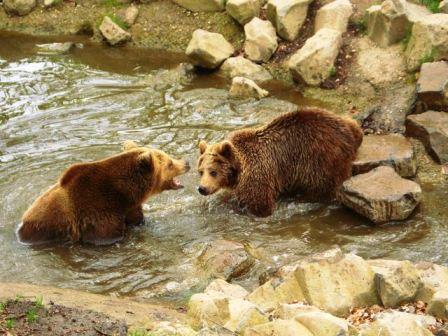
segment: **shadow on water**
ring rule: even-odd
[[[93,44],[81,38],[75,41],[84,45],[66,55],[43,56],[38,54],[36,44],[47,43],[55,40],[0,33],[0,254],[0,281],[29,282],[88,290],[94,292],[151,298],[154,291],[173,281],[181,282],[192,269],[191,256],[200,244],[221,238],[243,241],[264,248],[277,264],[293,261],[301,256],[326,249],[336,244],[367,257],[387,257],[431,260],[444,263],[448,256],[446,229],[448,214],[446,207],[447,190],[433,185],[423,185],[425,192],[423,205],[412,218],[403,223],[395,223],[374,227],[364,219],[337,205],[301,204],[290,201],[281,201],[275,215],[266,219],[257,219],[237,212],[218,195],[206,199],[196,192],[197,175],[194,169],[181,178],[186,188],[176,192],[166,192],[149,200],[145,206],[146,224],[130,231],[124,241],[108,247],[68,245],[30,247],[18,243],[14,234],[22,214],[33,201],[52,184],[66,167],[75,162],[95,160],[118,152],[123,141],[130,139],[165,150],[172,155],[196,162],[198,155],[197,140],[219,141],[227,132],[241,127],[257,125],[290,107],[290,103],[275,100],[279,98],[301,105],[320,104],[304,99],[297,90],[274,82],[268,85],[273,97],[257,101],[232,101],[227,94],[227,82],[211,74],[187,80],[176,72],[177,64],[185,60],[183,56],[129,48],[113,49]],[[246,285],[256,283],[246,279]]]

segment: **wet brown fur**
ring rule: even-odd
[[[301,192],[314,199],[333,199],[340,185],[351,175],[351,168],[363,136],[361,129],[354,121],[342,118],[319,108],[305,108],[298,111],[281,115],[264,127],[243,129],[229,134],[226,140],[220,143],[208,146],[202,141],[200,145],[201,156],[198,163],[198,169],[201,175],[201,186],[210,194],[222,188],[232,189],[238,201],[255,215],[265,217],[273,213],[277,199],[282,195],[291,195]],[[211,171],[216,172],[216,178],[210,175]]]
[[[137,225],[143,221],[142,204],[152,195],[160,193],[164,190],[173,189],[173,178],[187,171],[189,166],[184,161],[171,159],[168,155],[161,151],[138,146],[132,142],[126,142],[123,153],[98,161],[88,163],[74,164],[65,171],[57,183],[35,201],[23,216],[23,221],[18,231],[19,239],[24,242],[32,243],[59,240],[66,240],[88,242],[99,244],[111,243],[122,239],[127,225]]]

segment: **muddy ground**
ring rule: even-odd
[[[127,335],[128,327],[124,321],[119,321],[104,314],[92,311],[66,307],[52,303],[45,307],[39,297],[34,301],[24,300],[19,297],[13,300],[8,300],[0,305],[0,334],[22,336],[45,336],[49,335],[60,336],[91,336],[106,335],[123,336]]]

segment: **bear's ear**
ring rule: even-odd
[[[224,157],[228,159],[231,159],[233,155],[233,149],[232,145],[229,141],[225,141],[221,143],[217,149],[217,153]]]
[[[207,147],[207,143],[203,140],[202,139],[199,143],[199,148],[201,156],[205,151]]]
[[[152,153],[149,151],[145,151],[145,152],[139,155],[137,159],[138,160],[138,164],[141,169],[146,172],[149,172],[153,170],[154,163],[153,160]]]
[[[136,144],[134,141],[128,140],[124,142],[122,147],[123,149],[123,151],[127,151],[133,149],[138,148],[137,142]]]

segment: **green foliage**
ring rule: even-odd
[[[103,2],[104,6],[110,8],[123,6],[122,5],[118,0],[103,0]]]
[[[439,9],[439,5],[441,1],[442,0],[420,0],[423,5],[427,7],[430,11],[434,13],[438,13],[440,11]]]
[[[116,24],[121,28],[125,30],[129,28],[129,26],[117,16],[114,14],[108,14],[107,16]]]
[[[406,49],[412,36],[412,28],[413,27],[409,26],[406,31],[406,35],[405,36],[401,42],[403,46],[404,49]]]
[[[15,302],[19,302],[23,301],[24,297],[20,294],[17,294],[15,298]]]
[[[36,297],[35,302],[35,306],[38,308],[43,308],[44,306],[43,301],[43,297],[44,296],[40,295]]]
[[[36,321],[37,321],[38,317],[38,316],[37,312],[33,309],[30,309],[26,314],[26,318],[28,322],[28,323],[32,323]]]
[[[12,318],[8,318],[7,320],[6,318],[6,322],[5,325],[7,329],[12,329],[14,327],[15,323],[14,319]]]
[[[437,53],[436,49],[432,48],[430,52],[424,55],[421,59],[419,63],[420,63],[420,67],[423,63],[427,63],[432,62],[436,59],[437,55]]]
[[[354,21],[353,24],[357,31],[362,35],[366,35],[367,33],[367,24],[364,18],[361,19],[357,21]]]
[[[2,302],[0,302],[0,313],[3,313],[4,309],[5,311],[6,305],[6,304]]]
[[[335,67],[333,66],[332,66],[329,71],[329,77],[332,77],[336,76],[337,72]]]

